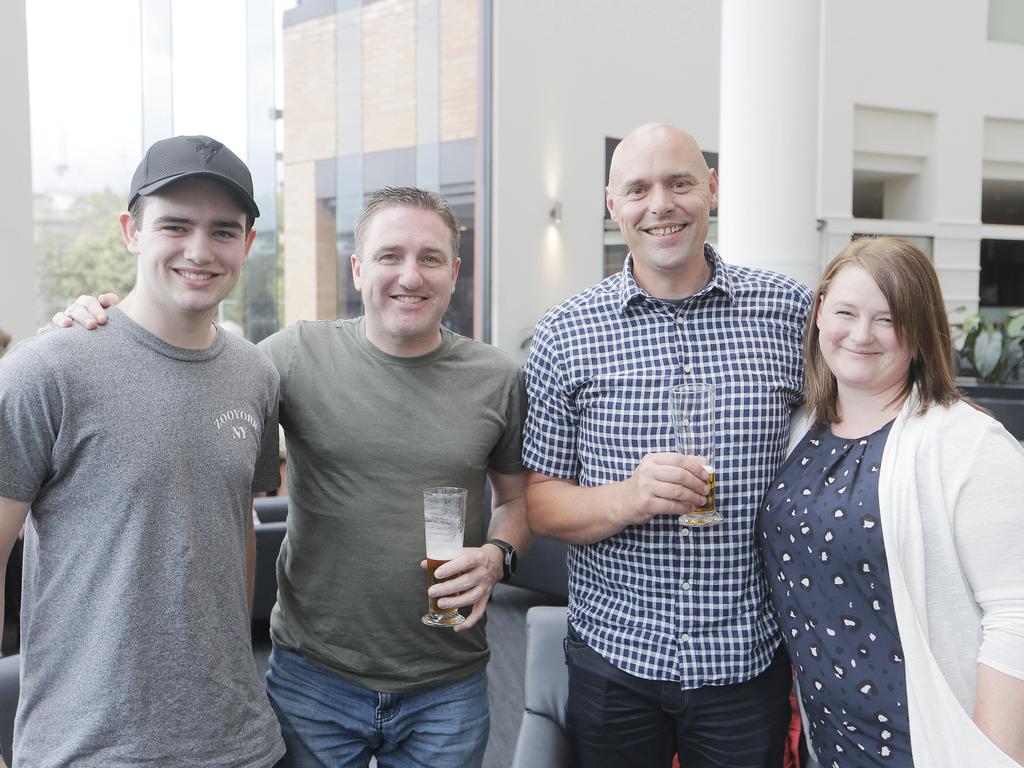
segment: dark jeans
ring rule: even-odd
[[[744,683],[684,690],[677,683],[641,679],[618,669],[581,641],[570,625],[565,647],[569,676],[569,696],[566,713],[567,725],[577,764],[583,768],[667,768],[678,751],[682,768],[781,768],[791,711],[788,697],[792,682],[790,662],[782,646],[764,673]]]

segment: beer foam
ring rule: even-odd
[[[462,551],[462,546],[461,537],[456,541],[452,541],[450,537],[432,537],[428,535],[426,538],[426,558],[434,560],[450,560],[460,555]]]

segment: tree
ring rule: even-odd
[[[88,194],[76,198],[66,210],[57,213],[38,224],[36,246],[40,268],[39,287],[45,322],[50,316],[84,293],[89,294],[112,291],[124,297],[134,284],[136,269],[135,258],[125,248],[117,218],[124,209],[124,198],[108,190]]]

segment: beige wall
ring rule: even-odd
[[[0,230],[3,234],[0,279],[0,327],[18,340],[31,336],[41,320],[33,267],[32,210],[27,49],[25,5],[23,0],[11,0],[0,4],[0,102],[4,107],[4,118],[0,122],[0,144],[6,151],[2,182],[0,186]]]
[[[493,187],[493,218],[492,341],[511,354],[522,357],[521,344],[543,313],[566,297],[600,280],[603,275],[603,198],[606,137],[620,137],[639,124],[655,121],[671,123],[691,131],[705,150],[718,150],[720,4],[714,1],[688,2],[597,0],[494,0]],[[562,203],[562,224],[551,224],[548,212],[556,199]]]

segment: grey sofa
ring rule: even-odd
[[[568,693],[568,674],[564,659],[563,642],[566,632],[566,609],[562,607],[536,606],[527,611],[527,642],[525,676],[525,708],[511,768],[561,768],[572,765],[569,743],[565,733],[565,709]]]
[[[258,521],[255,526],[256,546],[256,560],[253,605],[253,619],[257,621],[268,621],[277,596],[276,563],[287,526],[288,496],[275,497],[259,497],[254,500],[254,507]]]
[[[0,658],[0,748],[8,765],[12,765],[11,754],[14,722],[20,691],[20,655],[17,654]]]

